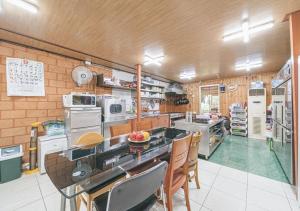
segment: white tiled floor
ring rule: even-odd
[[[192,211],[262,211],[266,210],[275,211],[300,211],[293,189],[290,185],[248,173],[215,164],[204,160],[199,160],[199,170],[201,186],[200,190],[196,189],[195,184],[190,182],[190,201]],[[0,211],[59,211],[60,205],[60,195],[56,189],[52,185],[50,180],[47,175],[33,175],[26,176],[14,181],[0,185]],[[182,189],[174,197],[174,211],[182,211],[186,210],[184,197]],[[152,210],[163,210],[161,205],[157,204]],[[86,210],[82,206],[81,211]]]

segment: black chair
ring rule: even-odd
[[[150,209],[155,203],[157,199],[155,194],[160,188],[164,209],[166,210],[164,191],[163,186],[167,168],[168,164],[164,161],[157,165],[139,174],[133,176],[128,179],[117,184],[111,189],[111,191],[96,198],[94,202],[94,206],[97,211],[126,211],[146,211]]]

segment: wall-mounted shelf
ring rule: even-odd
[[[156,87],[165,88],[165,86],[157,84],[151,83],[144,81],[140,82],[145,85],[152,86]]]
[[[141,99],[143,99],[148,100],[146,99],[151,100],[164,100],[164,98],[152,97],[143,97],[142,95]],[[134,98],[136,98],[135,96]]]
[[[136,88],[134,87],[128,87],[128,85],[134,85],[134,82],[127,81],[123,80],[121,80],[118,82],[122,85],[117,85],[109,84],[105,82],[104,75],[102,74],[98,74],[97,77],[97,87],[102,87],[118,89],[127,90],[136,90]],[[126,84],[126,86],[121,86],[123,85],[121,84]]]
[[[129,90],[136,91],[136,88],[131,88],[127,87],[117,86],[104,84],[102,85],[101,86],[101,87],[112,88],[125,90]]]
[[[145,89],[141,89],[141,91],[146,92],[159,93],[161,94],[163,92],[151,90]]]

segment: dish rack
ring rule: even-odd
[[[230,108],[230,131],[232,135],[241,136],[242,136],[246,137],[248,133],[248,129],[247,114],[247,108],[248,107],[244,108],[242,106],[234,104]]]

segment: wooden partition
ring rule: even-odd
[[[188,93],[188,97],[191,103],[184,108],[188,111],[198,112],[200,111],[199,98],[199,86],[205,85],[218,84],[224,84],[226,88],[224,93],[220,93],[220,112],[224,115],[229,115],[229,106],[233,103],[243,103],[247,102],[247,93],[250,86],[251,81],[260,80],[264,82],[264,85],[267,91],[267,105],[271,104],[271,80],[273,79],[277,72],[269,72],[265,73],[249,74],[244,76],[227,78],[211,80],[203,81],[184,85],[184,87]],[[231,92],[229,89],[230,85],[233,89]]]

